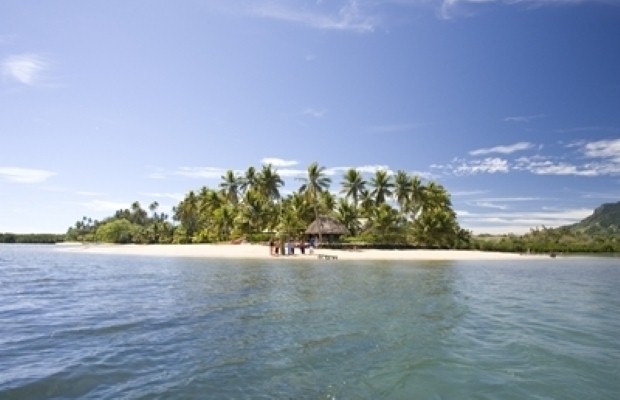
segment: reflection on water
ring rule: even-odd
[[[524,263],[460,262],[319,262],[314,260],[286,262],[149,258],[57,253],[48,248],[0,246],[0,350],[0,399],[41,398],[331,398],[611,398],[619,392],[620,322],[619,268],[605,259],[582,259]]]

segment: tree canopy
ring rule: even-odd
[[[422,183],[421,178],[399,170],[395,176],[385,170],[378,170],[367,181],[360,171],[352,168],[346,171],[340,179],[340,189],[332,188],[332,174],[324,167],[313,161],[308,167],[306,175],[299,178],[300,186],[283,198],[280,190],[286,184],[272,164],[263,165],[258,168],[251,166],[243,174],[227,170],[216,188],[204,186],[196,190],[190,190],[173,209],[172,216],[157,212],[159,204],[155,201],[145,211],[137,201],[127,209],[118,210],[113,216],[98,221],[85,217],[67,230],[67,240],[96,241],[119,243],[203,243],[233,240],[241,238],[251,241],[263,241],[274,235],[301,238],[309,225],[321,216],[328,216],[337,220],[345,226],[350,234],[342,240],[352,242],[399,244],[436,247],[452,247],[464,244],[458,239],[466,236],[460,228],[447,191],[438,183],[431,181]]]

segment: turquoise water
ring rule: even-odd
[[[251,261],[156,258],[60,253],[52,246],[0,246],[0,399],[538,399],[616,399],[620,394],[620,263],[618,258],[564,258],[506,262],[366,262],[278,260]]]

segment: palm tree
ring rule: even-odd
[[[360,205],[361,215],[367,218],[370,217],[371,213],[375,206],[375,202],[373,196],[369,190],[362,190],[360,194]]]
[[[443,186],[435,182],[431,181],[423,190],[422,203],[422,213],[426,208],[426,210],[435,209],[442,209],[449,208],[452,206],[449,193],[445,189]]]
[[[358,217],[357,207],[346,200],[347,199],[339,198],[336,208],[336,212],[339,220],[342,224],[346,226],[350,233],[355,236],[360,229],[360,223]]]
[[[319,194],[324,191],[327,191],[331,183],[331,179],[325,173],[326,167],[320,167],[317,162],[313,162],[307,169],[307,177],[299,178],[304,182],[298,191],[303,194],[304,194],[313,205],[315,217],[318,220],[319,215],[318,210]],[[321,229],[319,226],[319,244],[322,240],[322,236]]]
[[[411,184],[411,179],[405,171],[399,170],[396,175],[395,180],[394,192],[393,194],[396,200],[400,207],[401,215],[405,215],[410,206],[412,189]]]
[[[240,185],[239,186],[240,190],[244,193],[250,190],[255,189],[258,183],[258,175],[255,168],[253,166],[249,166],[244,175],[241,179]]]
[[[239,176],[235,174],[232,170],[227,170],[225,175],[221,176],[223,182],[220,183],[221,192],[233,206],[238,204],[238,197],[239,189],[241,184],[241,180]]]
[[[178,206],[173,209],[174,213],[174,219],[181,222],[181,223],[185,229],[186,235],[185,240],[192,240],[193,236],[197,229],[198,223],[198,200],[194,192],[190,191],[183,201],[181,201]]]
[[[366,182],[363,178],[362,174],[357,170],[351,167],[344,175],[341,184],[342,188],[341,193],[345,193],[345,198],[351,198],[353,202],[354,207],[358,207],[358,201],[361,194],[365,189]]]
[[[398,223],[399,221],[399,212],[386,203],[382,203],[374,208],[371,216],[369,220],[369,223],[373,233],[378,237],[385,238],[398,232],[400,227]]]
[[[394,187],[391,177],[386,170],[377,170],[374,177],[371,179],[370,183],[373,188],[371,193],[375,198],[375,203],[378,205],[385,203],[386,199],[392,196],[392,190]]]
[[[249,233],[253,233],[261,230],[261,228],[265,223],[267,209],[265,200],[255,191],[250,190],[246,192],[243,198],[242,206],[239,218],[248,228],[246,232]]]
[[[271,201],[277,200],[280,198],[279,187],[284,186],[284,182],[279,175],[276,170],[274,170],[271,164],[263,165],[261,170],[258,174],[257,179],[257,190],[267,199]]]
[[[333,213],[333,212],[336,207],[336,198],[330,191],[324,190],[319,195],[319,201],[320,213],[329,215]]]
[[[425,188],[419,176],[413,176],[410,181],[411,186],[410,201],[410,211],[412,214],[413,219],[418,215],[423,203],[424,190]]]

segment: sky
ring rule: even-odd
[[[0,232],[31,233],[63,233],[84,216],[100,220],[138,200],[145,209],[156,200],[169,215],[186,193],[206,186],[216,190],[226,169],[241,172],[270,162],[285,180],[282,195],[297,191],[308,166],[315,161],[326,168],[332,180],[331,191],[339,195],[344,170],[357,167],[369,179],[376,170],[405,171],[442,184],[450,194],[460,225],[474,233],[525,233],[535,228],[560,226],[580,221],[602,204],[620,201],[620,0],[178,0],[39,1],[31,0],[0,1]]]

